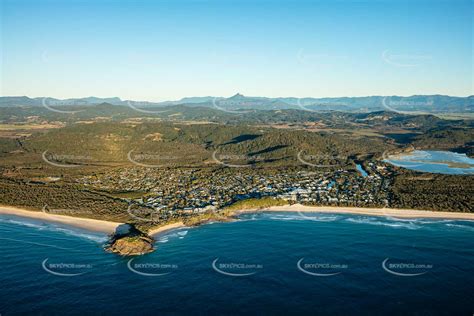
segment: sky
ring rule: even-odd
[[[173,0],[116,0],[0,0],[1,19],[0,46],[1,56],[0,91],[2,96],[16,96],[68,98],[91,96],[153,101],[175,100],[189,96],[230,96],[238,92],[250,96],[285,97],[329,97],[352,96],[438,94],[465,96],[473,94],[473,2],[460,0],[448,1],[413,0],[343,1],[258,0],[248,1],[212,0],[205,1]]]

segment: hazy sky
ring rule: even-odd
[[[238,92],[252,96],[289,96],[304,97],[386,95],[441,94],[464,96],[473,94],[473,5],[471,1],[278,1],[231,1],[227,0],[205,1],[115,1],[93,0],[88,1],[0,0],[2,37],[0,42],[2,55],[1,95],[49,96],[59,98],[93,96],[155,101],[177,99],[186,96],[229,96]]]

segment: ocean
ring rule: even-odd
[[[31,314],[173,315],[202,314],[235,315],[239,314],[278,315],[308,314],[329,315],[473,315],[474,308],[474,221],[411,219],[331,214],[261,213],[243,215],[238,221],[227,223],[213,223],[197,227],[174,230],[157,237],[157,250],[149,255],[133,258],[125,258],[105,252],[102,247],[108,236],[63,226],[10,216],[0,216],[0,315]]]

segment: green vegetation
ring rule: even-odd
[[[416,148],[431,149],[439,149],[454,150],[458,152],[465,153],[470,156],[474,156],[474,128],[451,128],[445,128],[435,129],[428,132],[415,138],[412,143]]]
[[[229,206],[225,207],[222,211],[225,215],[231,215],[239,211],[244,210],[263,209],[268,208],[274,206],[282,206],[290,204],[288,201],[282,199],[278,199],[267,197],[265,198],[257,199],[255,198],[244,200],[239,201]]]
[[[392,188],[392,194],[391,207],[398,208],[418,209],[442,211],[474,212],[474,185],[473,176],[430,174],[422,174],[407,171],[396,176]]]
[[[160,114],[144,114],[127,107],[103,104],[80,108],[85,111],[70,114],[63,114],[49,111],[42,107],[0,108],[0,124],[19,124],[26,129],[16,133],[16,126],[0,133],[0,203],[67,215],[133,223],[142,230],[182,220],[186,225],[197,225],[206,221],[223,220],[242,209],[259,209],[296,202],[311,205],[390,207],[472,212],[474,177],[421,174],[381,163],[382,152],[402,152],[411,148],[449,149],[473,155],[473,122],[468,120],[444,120],[433,115],[407,115],[384,111],[368,113],[314,112],[293,109],[260,111],[237,115],[210,108],[175,106]],[[363,165],[369,176],[363,178],[354,168],[356,162]]]
[[[0,204],[5,205],[11,205],[50,212],[54,214],[91,218],[122,222],[130,221],[130,217],[126,211],[128,206],[125,201],[108,197],[104,195],[81,189],[79,186],[71,184],[52,184],[30,183],[1,179],[0,184]]]
[[[207,213],[186,217],[183,221],[183,223],[187,226],[195,226],[199,225],[203,223],[214,221],[226,221],[230,220],[224,215],[220,213],[216,212],[207,212]]]

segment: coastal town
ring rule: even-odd
[[[150,168],[136,167],[115,169],[104,173],[85,176],[77,181],[87,187],[110,192],[120,192],[123,198],[130,204],[129,212],[134,218],[149,221],[164,221],[209,212],[216,212],[236,202],[253,198],[271,198],[310,205],[355,206],[388,206],[390,202],[390,190],[391,168],[382,162],[374,160],[365,162],[364,167],[359,164],[354,168],[343,167],[332,170],[302,167],[286,168],[283,173],[281,168],[231,168],[227,167],[209,168]],[[133,193],[127,198],[122,195],[127,192]],[[140,209],[154,210],[152,214]]]

